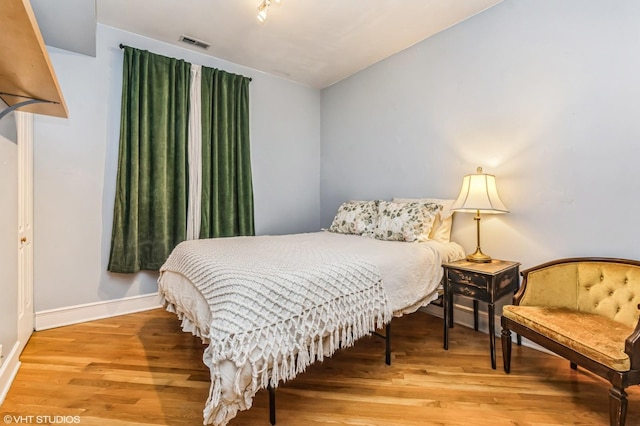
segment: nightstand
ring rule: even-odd
[[[488,316],[491,362],[492,369],[496,369],[495,338],[495,302],[507,295],[516,291],[519,285],[519,267],[520,263],[495,259],[488,263],[478,263],[462,260],[443,264],[444,272],[443,282],[444,286],[443,308],[444,326],[444,350],[448,349],[448,340],[449,328],[453,327],[453,295],[456,294],[473,299],[474,315],[474,329],[478,331],[478,301],[486,302],[488,306]]]

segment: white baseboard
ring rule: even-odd
[[[465,305],[454,304],[454,323],[470,328],[474,328],[473,308]],[[485,311],[479,310],[478,315],[478,331],[488,334],[489,330],[488,323],[488,313]],[[441,318],[443,317],[443,308],[431,304],[421,308],[422,311]],[[533,349],[553,355],[558,356],[558,355],[535,343],[530,341],[526,338],[522,338],[522,345]],[[495,333],[498,338],[500,338],[502,329],[499,316],[496,316],[495,321]],[[512,339],[515,343],[515,333],[512,333]]]
[[[39,331],[52,328],[84,322],[137,312],[158,308],[162,306],[160,296],[156,293],[144,295],[135,296],[119,299],[92,303],[61,308],[37,312],[35,314],[35,330]]]
[[[19,352],[20,342],[16,342],[7,356],[3,358],[3,362],[0,366],[0,406],[2,405],[11,385],[12,384],[21,364],[19,360]]]

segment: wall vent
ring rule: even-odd
[[[211,45],[208,43],[197,39],[193,37],[189,36],[183,34],[183,35],[180,36],[179,41],[197,47],[204,49],[208,49]]]

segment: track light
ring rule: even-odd
[[[266,20],[268,14],[269,6],[271,5],[272,1],[276,3],[280,3],[280,0],[262,0],[258,7],[258,11],[257,16],[258,21],[262,23]]]
[[[259,22],[263,22],[267,19],[268,9],[270,5],[270,0],[262,0],[262,1],[258,7],[258,9],[257,18]]]

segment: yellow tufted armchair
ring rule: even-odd
[[[624,425],[627,408],[626,387],[640,383],[640,261],[608,258],[571,258],[553,261],[522,271],[523,281],[519,290],[514,296],[514,303],[503,307],[502,326],[502,343],[504,370],[509,374],[511,361],[511,331],[532,341],[554,352],[570,361],[571,368],[576,369],[578,365],[608,380],[613,385],[609,392],[611,425]]]

